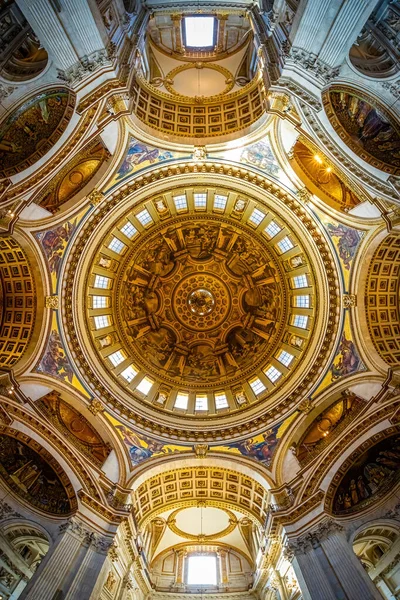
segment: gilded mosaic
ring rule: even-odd
[[[68,514],[76,504],[73,489],[61,468],[49,454],[42,449],[40,454],[27,444],[16,438],[0,434],[0,474],[11,488],[19,495],[35,506],[46,512],[57,514]]]
[[[0,162],[1,168],[0,177],[8,177],[18,173],[34,163],[51,149],[66,128],[72,115],[75,102],[74,95],[65,88],[53,88],[45,91],[28,100],[12,113],[0,126]]]
[[[389,112],[373,98],[345,86],[338,86],[322,94],[325,109],[333,127],[348,146],[365,161],[386,172],[396,174],[400,173],[400,126]]]
[[[137,360],[146,365],[146,371],[166,380],[198,387],[214,381],[219,383],[237,378],[238,370],[250,369],[255,361],[276,347],[285,317],[286,285],[279,268],[267,248],[241,229],[232,225],[222,224],[209,216],[203,220],[181,220],[157,232],[146,240],[124,266],[123,276],[116,295],[117,313],[120,317],[121,330]]]

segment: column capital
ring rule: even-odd
[[[87,547],[91,547],[96,553],[107,554],[113,544],[113,538],[100,535],[87,526],[75,517],[71,517],[68,521],[59,526],[59,533],[63,534],[67,532],[71,533],[81,541],[81,543]]]
[[[318,546],[322,540],[327,538],[334,533],[342,532],[344,527],[333,519],[329,519],[318,524],[315,528],[299,537],[289,541],[284,550],[285,558],[292,560],[295,555],[307,553],[310,550]]]

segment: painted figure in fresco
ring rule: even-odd
[[[241,156],[241,162],[246,162],[266,171],[268,173],[272,175],[278,175],[280,170],[279,166],[270,146],[270,145],[263,141],[254,144],[248,148],[244,149]]]
[[[333,91],[330,95],[334,110],[341,124],[354,142],[355,142],[374,157],[388,164],[396,166],[400,166],[400,137],[399,132],[396,128],[394,123],[391,123],[389,117],[385,115],[383,111],[363,99],[359,98],[353,94],[345,92]]]
[[[332,364],[331,368],[332,380],[336,380],[343,376],[348,375],[357,371],[361,363],[361,361],[354,343],[346,338],[346,334],[343,332],[339,349],[340,353],[339,358],[337,363]]]
[[[252,438],[239,442],[234,442],[228,445],[231,448],[236,448],[240,451],[242,455],[261,461],[267,466],[269,466],[272,460],[273,455],[279,440],[277,437],[277,433],[278,427],[275,427],[262,434],[263,440],[255,443]]]
[[[339,238],[338,245],[339,256],[342,260],[345,267],[348,271],[350,268],[350,264],[355,255],[359,243],[361,239],[360,235],[358,231],[347,227],[342,224],[334,225],[330,223],[327,226],[330,236]]]
[[[140,439],[135,432],[121,424],[115,426],[119,431],[125,444],[128,448],[129,454],[133,464],[135,465],[146,459],[158,454],[166,454],[174,451],[164,447],[164,443],[142,436],[143,439]],[[143,445],[147,443],[147,447]]]
[[[152,164],[157,161],[158,162],[173,158],[173,154],[168,151],[162,151],[157,148],[147,146],[143,143],[135,139],[132,139],[129,144],[127,154],[119,170],[117,179],[121,179],[129,173],[134,170],[135,167],[147,161]]]
[[[344,511],[349,511],[354,508],[361,508],[364,502],[368,500],[382,490],[388,490],[400,474],[400,453],[399,449],[400,437],[392,436],[380,442],[364,453],[349,470],[344,476],[334,499],[334,512],[338,514]]]
[[[58,379],[67,380],[72,383],[74,373],[62,345],[60,337],[57,330],[52,330],[47,346],[46,351],[37,369],[39,371]]]
[[[66,245],[76,229],[76,223],[68,222],[44,233],[37,234],[38,239],[41,244],[47,258],[51,274],[54,273],[58,276],[62,261],[62,256]]]

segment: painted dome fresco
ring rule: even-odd
[[[302,219],[300,207],[295,210],[301,218],[294,217],[288,207],[271,194],[269,200],[254,198],[249,192],[214,184],[212,177],[202,188],[192,184],[177,188],[161,188],[156,194],[133,203],[131,198],[110,215],[106,208],[98,225],[90,224],[87,235],[93,231],[104,241],[92,247],[87,244],[81,258],[77,247],[75,253],[79,277],[70,283],[67,294],[76,299],[66,305],[66,323],[77,318],[84,334],[91,351],[85,358],[90,366],[86,372],[91,385],[102,386],[102,398],[106,388],[114,388],[119,402],[145,417],[152,411],[157,419],[169,419],[207,429],[216,418],[229,424],[237,411],[253,420],[252,427],[257,426],[254,417],[269,408],[278,410],[283,395],[288,406],[297,400],[291,394],[301,385],[312,386],[311,357],[320,352],[313,368],[331,345],[319,331],[328,318],[335,329],[336,300],[331,292],[335,289],[335,277],[327,250],[320,251],[322,241],[309,220]],[[83,304],[86,308],[73,316],[70,308]],[[309,242],[300,241],[299,227],[303,228]],[[74,352],[78,351],[78,338],[70,336]],[[301,364],[304,377],[299,381],[298,370]],[[323,279],[315,277],[317,272],[324,273]]]

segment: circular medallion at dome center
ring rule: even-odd
[[[281,267],[265,243],[254,236],[252,230],[229,220],[208,215],[189,220],[178,216],[153,233],[148,234],[136,242],[133,252],[127,255],[120,270],[113,303],[118,335],[127,356],[131,357],[133,363],[150,377],[167,385],[180,384],[200,389],[238,380],[245,373],[253,373],[257,362],[263,364],[281,342],[286,319],[286,299],[288,291]]]
[[[174,290],[172,298],[172,304],[175,315],[182,325],[190,329],[198,331],[204,331],[217,327],[223,323],[229,313],[231,302],[230,294],[227,287],[222,281],[212,273],[200,272],[188,276],[178,283]]]

